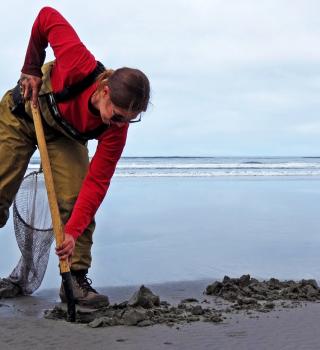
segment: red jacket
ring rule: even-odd
[[[60,91],[65,87],[81,80],[94,70],[96,63],[95,58],[83,44],[70,24],[64,19],[60,13],[49,7],[45,7],[39,13],[34,23],[22,72],[42,77],[41,68],[45,58],[45,50],[49,43],[52,48],[56,61],[51,73],[51,83],[54,92]],[[79,237],[92,220],[107,191],[118,161],[125,145],[128,127],[128,123],[121,127],[113,125],[98,137],[98,143],[96,151],[91,161],[87,175],[83,183],[71,216],[65,226],[65,231],[75,238]],[[88,108],[88,102],[96,87],[96,82],[74,99],[58,104],[62,116],[80,132],[87,132],[102,124],[102,120],[90,112]]]

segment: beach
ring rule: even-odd
[[[0,228],[1,243],[0,264],[0,350],[164,350],[320,350],[320,182],[319,59],[319,1],[105,1],[13,1],[1,3],[3,14],[0,29],[3,38],[0,87],[4,95],[0,107]],[[20,185],[20,207],[11,202],[24,170],[29,175],[46,166],[30,117],[38,99],[62,219],[68,238],[56,245],[51,228],[47,191],[41,176],[31,184],[39,187],[31,194]],[[67,253],[73,280],[77,281],[77,302],[101,304],[95,309],[76,305],[76,322],[66,322],[74,319],[69,273],[63,274],[63,288],[56,249],[61,254]],[[71,258],[72,236],[79,238],[86,230]],[[97,224],[91,239],[93,220]],[[104,295],[92,297],[95,290]],[[61,232],[61,222],[54,220]],[[61,303],[60,295],[69,305]]]
[[[263,349],[318,349],[320,338],[318,330],[320,318],[320,303],[304,303],[302,307],[291,309],[285,309],[268,313],[256,313],[249,316],[243,313],[232,315],[230,319],[218,324],[202,322],[198,322],[170,327],[166,325],[157,325],[149,327],[121,326],[97,328],[93,329],[84,324],[73,324],[62,321],[47,320],[43,318],[43,310],[52,307],[57,303],[57,290],[43,290],[34,296],[2,300],[0,311],[1,326],[0,331],[0,348],[4,350],[9,349],[65,349],[69,348],[86,349],[135,349],[139,350],[158,349],[241,349],[246,350]],[[208,281],[195,281],[191,282],[170,283],[149,286],[152,290],[171,303],[176,303],[183,298],[192,296],[201,299],[203,290]],[[130,296],[136,287],[114,287],[101,289],[109,295],[112,303],[122,301]]]
[[[98,290],[109,295],[111,303],[117,303],[127,299],[142,284],[151,288],[153,292],[174,305],[181,299],[193,297],[201,300],[206,285],[225,276],[238,277],[246,273],[260,280],[273,277],[283,280],[313,279],[319,282],[319,227],[318,218],[320,191],[320,177],[315,175],[309,176],[305,175],[273,176],[114,176],[109,193],[96,216],[97,226],[94,238],[93,263],[89,274]],[[319,336],[317,330],[320,319],[319,302],[306,302],[300,307],[273,311],[269,313],[258,313],[259,319],[243,313],[233,315],[221,323],[194,322],[177,326],[155,325],[146,328],[124,326],[108,327],[93,329],[88,326],[44,319],[43,314],[44,309],[52,309],[58,302],[58,289],[60,285],[56,256],[51,252],[48,268],[40,289],[31,297],[0,300],[1,336],[1,349],[39,348],[44,349],[67,348],[69,344],[80,349],[168,349],[318,349]],[[2,243],[5,248],[0,257],[0,277],[7,277],[20,257],[14,238],[12,223],[10,221],[2,231]]]

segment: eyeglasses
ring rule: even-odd
[[[111,116],[111,121],[115,122],[128,123],[136,123],[141,121],[141,113],[139,113],[139,115],[132,119],[128,119],[130,118],[124,116],[120,114],[114,113],[112,117]]]

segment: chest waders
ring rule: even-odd
[[[22,255],[17,265],[7,279],[20,288],[21,293],[26,295],[31,294],[40,286],[46,270],[51,246],[53,239],[51,220],[44,183],[43,174],[38,170],[27,175],[22,182],[19,190],[16,195],[13,208],[14,226],[17,242]],[[105,68],[98,63],[97,68],[82,81],[57,93],[52,93],[50,78],[51,69],[54,63],[50,62],[43,66],[43,82],[39,97],[39,103],[42,119],[49,127],[66,136],[65,143],[69,138],[72,149],[79,148],[79,153],[83,152],[84,145],[90,138],[95,138],[107,129],[107,125],[102,125],[87,133],[80,133],[61,117],[56,102],[62,102],[75,97],[94,82],[96,78]],[[74,259],[76,268],[89,268],[91,263],[92,228],[77,240]],[[19,120],[25,118],[30,120],[32,115],[30,103],[24,103],[21,97],[19,84],[12,91],[13,104],[10,108],[11,112],[16,115]],[[60,205],[60,212],[65,221],[70,214],[76,197],[68,204]],[[80,163],[73,171],[80,174],[84,165]],[[75,193],[77,187],[70,193]],[[65,194],[65,189],[59,190]],[[68,208],[63,211],[62,207]]]

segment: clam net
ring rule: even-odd
[[[33,293],[40,285],[44,277],[49,258],[51,245],[54,239],[51,217],[43,173],[41,170],[32,172],[25,176],[13,204],[13,215],[14,229],[17,243],[21,253],[21,257],[18,263],[8,278],[12,283],[20,287],[22,294],[28,295]]]

